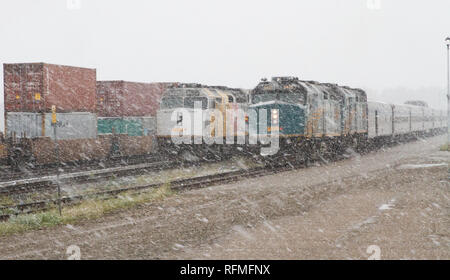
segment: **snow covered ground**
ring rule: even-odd
[[[82,259],[104,258],[109,259],[168,259],[237,259],[366,259],[370,258],[393,259],[450,259],[450,187],[447,164],[450,159],[450,152],[439,152],[439,146],[445,141],[445,137],[440,136],[395,147],[362,156],[354,156],[344,161],[257,178],[253,178],[230,184],[185,192],[154,203],[107,216],[98,220],[0,238],[0,259],[32,258],[56,259],[67,258],[66,252],[69,245],[79,246]],[[400,168],[404,166],[414,166],[414,168]]]

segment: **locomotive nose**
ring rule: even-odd
[[[258,134],[265,134],[270,133],[277,132],[281,135],[304,135],[305,119],[305,111],[303,107],[295,104],[277,103],[276,102],[269,104],[259,104],[250,108],[256,110],[258,117]],[[267,123],[267,128],[264,128],[265,131],[260,131],[259,127],[264,127],[264,125],[260,122],[264,120],[264,113],[267,117],[266,125]]]

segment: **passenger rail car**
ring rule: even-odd
[[[387,137],[393,135],[393,108],[391,104],[387,104],[378,102],[368,102],[368,137],[370,138],[383,137]]]
[[[396,140],[400,138],[408,138],[431,134],[435,134],[443,131],[446,125],[445,118],[445,112],[443,111],[421,106],[387,104],[379,102],[368,102],[368,117],[369,131],[368,138],[374,141],[381,141]]]

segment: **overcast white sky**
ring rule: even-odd
[[[381,9],[373,9],[376,5],[367,5],[367,0],[262,0],[256,1],[234,0],[155,0],[151,1],[131,0],[81,0],[81,9],[69,9],[65,0],[1,0],[0,5],[0,63],[41,62],[97,68],[97,80],[166,81],[199,82],[207,84],[253,88],[262,77],[287,75],[327,82],[334,82],[368,90],[369,98],[389,102],[402,102],[406,99],[422,99],[428,101],[431,106],[445,108],[446,62],[444,39],[450,35],[450,0],[381,0]],[[0,91],[0,111],[3,106],[3,85]],[[3,70],[0,78],[3,82]]]

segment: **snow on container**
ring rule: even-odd
[[[4,88],[5,112],[31,112],[38,113],[51,112],[52,105],[55,105],[58,112],[64,113],[69,112],[96,112],[96,70],[92,69],[41,63],[21,63],[17,64],[4,64]]]
[[[129,117],[156,116],[156,112],[158,109],[160,100],[165,89],[174,83],[142,83],[123,81],[97,81],[97,107],[99,117]]]
[[[13,136],[15,132],[17,138],[25,137],[29,138],[46,137],[54,138],[54,132],[51,123],[52,113],[38,113],[16,112],[7,112],[6,117],[6,136]],[[57,113],[57,139],[63,140],[70,139],[82,139],[97,138],[97,118],[96,114],[87,112],[73,112],[71,113]]]

